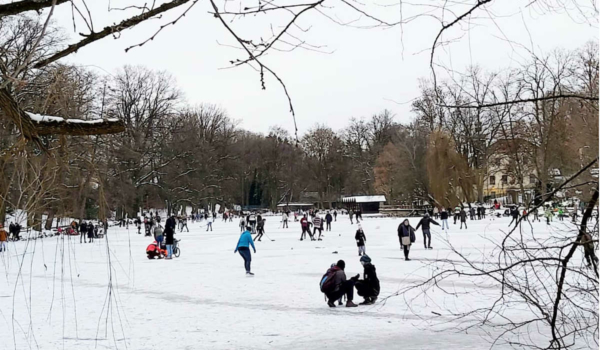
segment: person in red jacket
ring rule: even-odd
[[[306,238],[306,234],[307,232],[311,239],[312,240],[314,240],[312,233],[310,231],[310,223],[307,218],[305,214],[300,221],[302,231],[300,239],[301,241]]]

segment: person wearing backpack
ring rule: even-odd
[[[400,242],[401,248],[403,249],[406,262],[409,261],[409,253],[411,244],[415,242],[416,240],[414,228],[410,226],[408,219],[406,219],[398,226],[398,234]]]
[[[327,298],[327,303],[329,307],[335,307],[335,301],[339,299],[345,294],[347,298],[346,307],[357,307],[357,305],[353,303],[354,286],[359,276],[358,274],[347,281],[344,270],[345,268],[345,263],[343,260],[339,260],[336,265],[327,270],[321,279],[320,284],[320,288]]]
[[[355,239],[357,243],[359,256],[365,255],[365,247],[366,237],[363,230],[361,225],[359,224],[355,235]]]
[[[358,295],[364,297],[364,302],[359,305],[371,305],[376,301],[380,291],[380,283],[377,276],[375,266],[371,264],[371,259],[367,255],[363,255],[360,259],[360,263],[364,266],[364,280],[358,280],[355,285]]]
[[[254,273],[251,272],[251,254],[249,249],[250,245],[251,245],[256,255],[256,250],[254,244],[251,234],[252,227],[248,226],[244,232],[241,235],[235,248],[234,253],[238,252],[244,260],[244,264],[246,271],[246,276],[254,276]]]

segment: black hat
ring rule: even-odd
[[[343,260],[339,260],[336,265],[341,269],[344,270],[345,268],[345,262]]]
[[[364,255],[360,258],[360,262],[369,263],[371,263],[371,258],[369,256],[365,255]]]

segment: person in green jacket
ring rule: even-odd
[[[562,207],[558,209],[558,212],[559,220],[562,221],[564,220],[564,211]]]

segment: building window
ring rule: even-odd
[[[490,176],[489,179],[489,184],[491,185],[495,185],[496,181],[495,176]]]
[[[501,181],[502,183],[502,185],[506,185],[508,182],[508,175],[502,175]]]
[[[530,184],[534,184],[536,183],[536,179],[535,175],[531,174],[529,176],[529,182]]]

